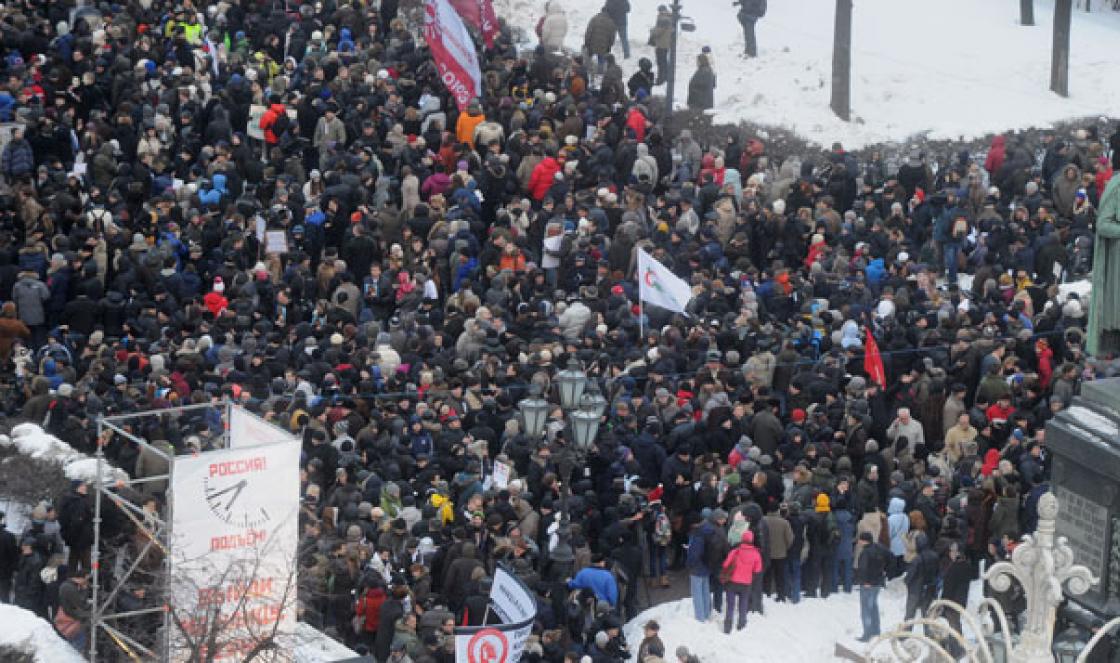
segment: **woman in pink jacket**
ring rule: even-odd
[[[748,602],[752,583],[756,574],[761,573],[763,569],[760,552],[753,544],[753,533],[748,530],[743,532],[740,544],[733,548],[726,558],[722,566],[725,572],[723,575],[728,578],[724,585],[727,599],[724,623],[724,631],[729,634],[737,602],[739,615],[737,630],[745,629],[747,619]]]

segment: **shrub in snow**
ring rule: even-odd
[[[62,466],[68,478],[74,480],[95,481],[97,476],[97,461],[73,448],[58,438],[47,433],[37,424],[25,423],[12,427],[11,438],[5,446],[13,446],[20,454],[36,459],[54,462]],[[128,475],[124,471],[113,467],[103,460],[102,475],[105,483],[113,483],[119,480],[128,480]]]

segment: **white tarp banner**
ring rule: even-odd
[[[495,573],[489,598],[491,618],[504,622],[480,627],[464,627],[456,629],[456,663],[518,663],[531,633],[537,610],[535,597],[516,576],[499,566]]]
[[[683,313],[692,296],[691,289],[687,282],[674,274],[666,267],[643,250],[638,248],[638,273],[640,297],[644,302],[656,305],[675,312]]]
[[[239,448],[279,442],[299,442],[297,438],[275,425],[251,413],[238,405],[232,405],[229,420],[229,448]]]
[[[214,663],[230,663],[244,659],[249,651],[274,638],[281,646],[268,650],[267,661],[292,661],[292,647],[284,644],[296,631],[296,554],[298,535],[300,445],[296,444],[268,444],[213,451],[175,460],[171,487],[173,532],[170,551],[171,583],[168,603],[171,614],[169,660],[174,661],[207,660],[205,649],[215,647]],[[206,643],[213,633],[212,645]]]

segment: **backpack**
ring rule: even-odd
[[[279,138],[288,132],[291,127],[291,121],[286,112],[282,112],[277,114],[271,126],[271,130],[274,135]]]
[[[664,546],[670,543],[672,536],[672,527],[670,519],[663,510],[657,516],[654,523],[652,538],[655,544]]]

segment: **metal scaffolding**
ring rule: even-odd
[[[149,417],[176,417],[185,412],[206,409],[220,409],[222,413],[223,432],[219,439],[220,446],[227,446],[232,403],[226,401],[218,404],[206,403],[102,417],[97,420],[98,445],[96,453],[97,475],[94,506],[93,545],[91,552],[91,604],[89,650],[89,661],[98,662],[98,634],[103,631],[129,660],[166,660],[168,612],[163,596],[157,596],[154,606],[137,610],[117,611],[115,603],[121,590],[155,548],[164,553],[160,573],[164,581],[154,585],[162,590],[167,584],[173,505],[169,494],[162,518],[146,512],[126,495],[117,494],[119,489],[165,480],[170,487],[174,474],[175,456],[151,444],[142,437],[123,428],[130,422]],[[102,537],[103,503],[106,499],[117,508],[147,540],[143,547],[106,596],[101,596],[100,546]],[[167,462],[168,470],[166,474],[137,478],[106,484],[108,464],[103,451],[102,436],[107,429],[140,445],[141,453],[151,453]],[[119,629],[113,622],[124,618],[161,614],[163,625],[154,651]]]

